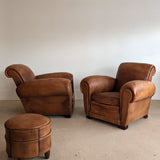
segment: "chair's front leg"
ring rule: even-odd
[[[45,158],[48,159],[49,159],[50,155],[50,149],[49,151],[45,153]]]

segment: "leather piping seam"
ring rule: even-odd
[[[17,73],[20,78],[22,81],[23,83],[24,81],[19,73],[19,71],[18,73],[15,69],[11,68],[13,69],[9,69],[12,70]]]
[[[38,156],[40,153],[40,129],[38,127]]]
[[[131,100],[130,103],[132,103],[134,99],[134,96],[133,95],[134,95],[134,92],[130,88],[125,88],[122,92],[121,95],[124,93],[124,90],[129,90],[132,93],[132,99]],[[122,98],[119,98],[122,99]],[[120,104],[122,104],[120,103]],[[120,96],[121,97],[121,96]],[[121,101],[121,100],[120,100]]]
[[[88,83],[86,82],[83,83],[88,87],[88,97],[87,95],[88,99],[88,108],[89,106],[87,113],[89,113],[91,109],[91,98],[89,98],[90,93],[90,89]]]
[[[148,80],[152,71],[154,67],[152,65],[150,69],[149,68],[149,73],[147,75],[146,80]]]
[[[12,156],[12,149],[11,136],[11,131],[9,131],[9,141],[10,145],[9,143],[10,147],[10,151],[9,156],[13,157]]]
[[[39,143],[39,139],[40,140],[46,137],[51,135],[52,132],[50,131],[47,135],[40,137],[39,130],[38,132],[38,138],[36,139],[30,140],[21,141],[15,140],[9,140],[9,142],[30,142],[37,141],[38,139],[38,144]],[[8,140],[7,137],[6,140]]]
[[[7,128],[9,130],[18,130],[22,131],[29,130],[39,129],[45,126],[46,126],[51,123],[51,122],[50,118],[48,123],[43,125],[39,127],[28,129],[11,129],[6,126],[4,127]]]
[[[120,123],[122,123],[122,96],[124,91],[123,91],[120,96]],[[133,93],[131,89],[127,88],[125,89],[129,90],[132,94],[133,96]],[[128,114],[128,107],[127,109],[127,113],[125,114]],[[132,102],[131,100],[129,103]],[[132,97],[132,99],[133,99],[133,98]],[[126,120],[125,119],[125,121],[126,121]]]

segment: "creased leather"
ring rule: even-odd
[[[30,68],[24,65],[20,64],[15,64],[7,67],[5,71],[6,76],[12,78],[15,82],[17,86],[16,90],[19,97],[23,105],[26,112],[37,113],[43,114],[46,115],[66,115],[68,116],[72,114],[74,106],[74,92],[73,79],[73,75],[70,73],[64,72],[52,73],[44,74],[36,76],[34,74]]]
[[[27,82],[22,84],[17,87],[17,92],[18,96],[22,98],[27,97],[45,96],[62,96],[60,95],[68,96],[66,95],[70,96],[72,95],[71,82],[69,79],[61,78],[49,78],[45,79],[40,79],[32,81]]]
[[[134,63],[128,62],[126,63],[122,63],[119,67],[117,72],[116,79],[112,78],[108,78],[107,76],[91,76],[87,77],[82,80],[80,85],[83,95],[84,105],[85,111],[87,116],[92,117],[119,125],[122,127],[125,127],[136,120],[144,116],[148,115],[151,98],[155,92],[155,85],[151,82],[152,78],[156,71],[155,66],[151,64],[139,63]],[[119,93],[120,97],[119,101],[115,93]],[[109,91],[112,94],[108,94]]]
[[[155,91],[155,85],[150,81],[139,80],[136,80],[128,82],[121,87],[120,94],[123,94],[124,93],[126,89],[130,90],[132,94],[132,97],[130,103],[133,102],[138,101],[143,99],[152,97],[154,95]]]
[[[31,69],[25,65],[21,64],[14,64],[9,66],[8,66],[5,71],[5,75],[10,78],[12,77],[16,85],[16,86],[20,85],[20,84],[28,81],[36,79],[35,78],[35,76]]]
[[[126,83],[133,80],[147,80],[151,81],[152,80],[152,76],[155,74],[156,70],[154,65],[142,63],[123,63],[119,65],[118,71],[116,77],[116,85],[115,89],[116,91],[120,91],[120,88]]]
[[[115,83],[115,79],[111,77],[105,76],[91,76],[84,78],[81,82],[81,90],[83,93],[83,83],[86,83],[89,87],[89,94],[92,95],[93,93],[100,92],[105,92],[112,91],[114,87]]]
[[[72,86],[72,91],[74,95],[74,88],[73,75],[71,73],[65,72],[56,72],[54,73],[50,73],[38,75],[34,78],[38,79],[51,78],[63,78],[71,80]]]
[[[120,104],[120,93],[118,92],[100,92],[102,93],[97,93],[93,94],[92,99],[94,101],[98,103],[109,105],[114,106],[119,106]]]
[[[6,152],[8,153],[8,157],[16,158],[20,159],[31,158],[39,156],[46,153],[46,152],[50,151],[51,145],[51,134],[50,119],[47,117],[37,114],[26,114],[28,113],[24,114],[18,115],[10,119],[5,122],[5,126]]]
[[[115,79],[111,77],[105,76],[91,76],[84,78],[81,82],[80,87],[83,94],[84,104],[86,114],[88,115],[91,105],[90,106],[91,101],[91,97],[93,93],[107,91],[105,92],[110,91],[112,91],[114,87],[115,83]]]

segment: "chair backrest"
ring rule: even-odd
[[[5,75],[8,77],[13,78],[14,81],[17,87],[19,85],[22,83],[27,82],[25,81],[30,81],[34,79],[35,79],[35,75],[34,74],[30,68],[22,64],[15,64],[8,66],[5,71]]]
[[[151,81],[152,80],[152,76],[154,75],[156,71],[155,66],[151,64],[139,63],[131,63],[127,62],[129,63],[124,63],[120,64],[116,77],[116,85],[115,89],[116,91],[120,91],[121,86],[127,82],[134,80],[147,80]]]

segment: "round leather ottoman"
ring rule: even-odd
[[[5,128],[6,132],[5,136],[6,142],[6,152],[8,153],[8,157],[16,158],[20,159],[37,157],[43,154],[45,154],[45,158],[49,158],[51,145],[51,135],[50,120],[49,118],[39,114],[26,113],[14,117],[10,119],[5,122]]]

